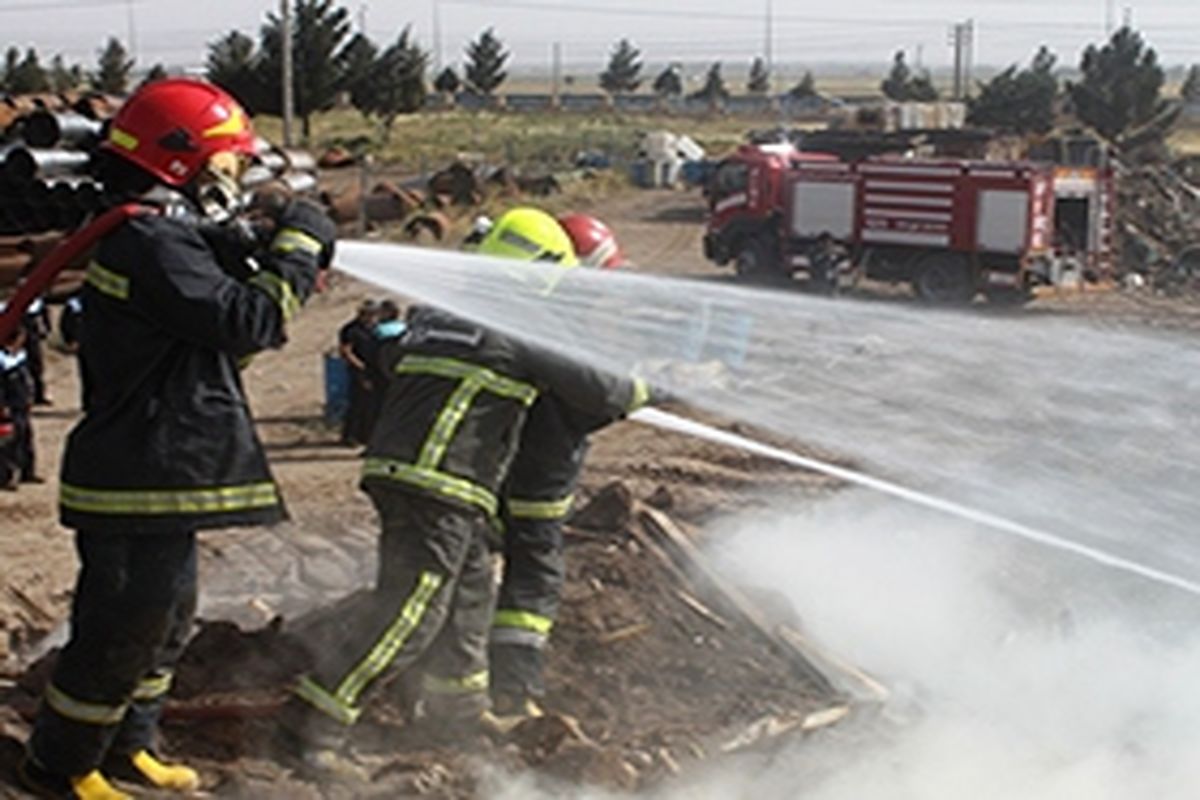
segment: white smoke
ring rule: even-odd
[[[1069,319],[980,317],[875,303],[837,303],[710,283],[579,271],[547,298],[522,292],[512,276],[522,268],[450,254],[357,244],[342,247],[341,259],[355,275],[614,371],[652,362],[721,361],[728,380],[673,385],[688,402],[850,459],[870,473],[1192,581],[1200,580],[1200,412],[1200,348],[1181,335],[1105,330]],[[888,684],[895,693],[880,717],[849,722],[771,758],[750,758],[654,796],[660,798],[811,798],[817,800],[1087,800],[1192,797],[1200,775],[1200,639],[1194,623],[1200,600],[1164,585],[880,497],[853,492],[821,505],[731,522],[718,557],[745,582],[775,588],[790,597],[811,636]],[[497,785],[489,794],[506,800],[536,797],[603,797],[583,790],[545,789],[524,781]]]

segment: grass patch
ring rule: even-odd
[[[564,168],[572,164],[577,153],[583,150],[599,151],[622,163],[634,158],[641,132],[666,129],[692,136],[712,154],[721,154],[739,145],[749,130],[779,125],[778,118],[716,117],[702,118],[655,115],[544,113],[501,113],[460,111],[424,112],[397,118],[388,142],[383,142],[376,127],[351,110],[336,110],[314,117],[311,148],[317,151],[333,144],[365,142],[381,163],[415,173],[440,168],[461,153],[477,153],[489,162],[517,164],[528,170]],[[259,118],[255,124],[265,136],[277,142],[280,138],[280,122],[274,118]]]

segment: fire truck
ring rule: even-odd
[[[966,303],[981,293],[994,302],[1022,302],[1030,297],[1035,287],[1098,277],[1106,268],[1111,247],[1111,183],[1102,171],[1063,170],[1047,163],[928,158],[875,157],[847,162],[831,155],[798,151],[790,144],[745,145],[717,165],[708,184],[709,217],[704,243],[705,257],[721,265],[732,263],[741,277],[761,282],[811,271],[818,245],[833,240],[846,251],[849,275],[910,284],[920,298],[937,303]],[[1072,224],[1061,233],[1055,229],[1056,209]]]

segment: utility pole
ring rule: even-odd
[[[136,63],[138,59],[137,32],[135,18],[134,4],[133,0],[126,0],[127,34],[130,55]]]
[[[961,23],[955,23],[950,30],[950,43],[953,47],[954,57],[953,96],[955,100],[963,100],[969,92],[969,85],[973,52],[974,32],[974,24],[972,19]]]
[[[443,56],[441,26],[440,0],[432,0],[432,33],[434,42],[435,64],[434,74],[440,74],[443,68]]]
[[[282,114],[284,147],[293,146],[294,111],[293,21],[290,0],[280,0],[281,14],[282,84]]]
[[[367,26],[368,24],[368,6],[365,2],[359,5],[358,14],[358,23],[359,33],[365,37],[368,36]]]
[[[765,33],[765,41],[764,54],[769,83],[774,74],[773,61],[773,4],[772,0],[766,0]]]
[[[1115,0],[1106,0],[1105,9],[1105,35],[1111,37],[1114,29],[1115,11]]]
[[[1125,6],[1123,9],[1123,27],[1132,29],[1133,25],[1133,7],[1129,6]]]
[[[561,73],[562,69],[562,42],[555,42],[552,46],[552,96],[554,105],[557,106],[559,102]]]

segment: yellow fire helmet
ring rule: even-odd
[[[564,267],[576,267],[579,263],[569,236],[554,217],[536,208],[520,207],[508,211],[499,218],[480,242],[477,250],[480,254],[517,260],[545,262]]]

